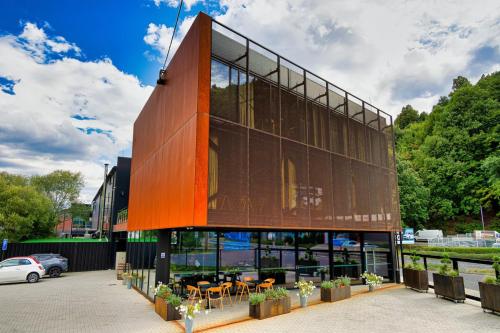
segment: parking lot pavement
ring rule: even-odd
[[[179,332],[177,325],[165,322],[156,315],[153,305],[136,291],[126,289],[116,278],[115,271],[96,271],[91,272],[66,273],[62,277],[54,279],[43,279],[39,282],[34,284],[21,283],[0,285],[0,332],[83,332],[87,333],[96,332],[163,332]]]

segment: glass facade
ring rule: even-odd
[[[338,228],[356,230],[388,231],[400,227],[396,184],[393,180],[394,168],[392,118],[378,109],[281,57],[214,22],[212,30],[212,72],[209,171],[208,182],[209,192],[208,203],[209,225],[269,227],[289,227],[334,230]]]

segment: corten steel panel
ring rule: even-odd
[[[210,67],[210,46],[211,18],[201,13],[195,20],[171,61],[167,69],[167,83],[156,87],[134,124],[134,133],[129,208],[128,230],[142,230],[188,226],[206,226],[206,203],[208,144],[208,126]]]

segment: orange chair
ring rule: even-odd
[[[256,286],[256,291],[258,292],[262,292],[264,290],[268,289],[272,289],[273,287],[274,286],[270,283],[261,283]]]
[[[256,284],[253,282],[255,278],[249,277],[248,276],[243,278],[243,281],[247,286],[250,292],[251,291],[255,291],[256,289]]]
[[[273,278],[268,278],[264,280],[265,283],[269,283],[273,285],[274,285],[275,281],[275,279]]]
[[[240,281],[236,281],[237,293],[236,291],[235,301],[237,298],[239,293],[240,297],[239,303],[240,302],[241,302],[243,295],[246,294],[248,298],[249,294],[249,288],[247,284],[243,282]]]
[[[230,282],[225,282],[220,285],[220,286],[222,289],[222,296],[223,298],[227,296],[229,299],[230,304],[232,305],[232,300],[230,292],[231,286],[232,288],[232,283]]]
[[[203,288],[201,287],[210,286],[210,282],[208,281],[199,281],[198,283],[197,281],[198,290],[199,288],[200,296],[201,298],[205,297],[206,299],[206,288],[203,292],[203,294],[201,290]]]
[[[212,302],[219,302],[220,304],[221,309],[223,310],[223,291],[222,287],[212,287],[207,289],[206,294],[206,299],[208,300],[209,308],[210,310]]]
[[[188,299],[187,299],[189,303],[193,302],[193,303],[198,300],[201,299],[201,293],[199,288],[189,285],[187,285],[188,297]]]

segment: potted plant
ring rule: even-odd
[[[351,281],[349,277],[345,276],[346,277],[341,277],[335,280],[327,281],[323,281],[321,284],[321,301],[328,302],[333,302],[349,298],[351,297],[351,286],[350,288]]]
[[[275,316],[291,312],[291,304],[290,297],[288,291],[284,288],[278,287],[278,288],[266,290],[264,293],[254,293],[250,294],[249,301],[249,315],[253,318],[259,319],[264,319]]]
[[[324,267],[320,267],[317,271],[319,274],[322,282],[323,281],[324,281],[326,277],[326,273],[328,272],[328,268],[323,266]]]
[[[406,286],[418,291],[428,291],[428,272],[422,264],[418,262],[421,258],[416,253],[416,251],[413,251],[411,257],[412,262],[405,265],[403,269],[403,276],[404,282]]]
[[[144,275],[142,274],[138,275],[137,274],[136,287],[142,290],[144,278]]]
[[[185,324],[185,332],[188,333],[192,333],[193,331],[194,319],[197,314],[201,312],[203,300],[199,300],[198,302],[193,304],[189,303],[185,305],[180,305],[177,310],[184,316]],[[208,311],[205,312],[208,313]]]
[[[131,278],[132,285],[137,286],[137,282],[138,274],[137,272],[132,272],[130,275],[130,280]]]
[[[500,256],[493,256],[493,264],[492,266],[495,272],[496,277],[490,276],[486,277],[483,282],[479,282],[479,289],[480,293],[481,305],[484,310],[482,311],[490,310],[493,312],[500,313]]]
[[[363,278],[365,282],[365,284],[367,284],[369,288],[369,292],[372,292],[377,286],[381,285],[383,281],[383,277],[379,276],[374,273],[364,272],[361,276],[362,280]]]
[[[459,276],[458,271],[454,270],[450,267],[451,260],[447,254],[444,254],[441,260],[441,265],[439,269],[438,273],[433,273],[434,290],[436,297],[441,296],[447,299],[453,300],[454,302],[465,301],[465,293],[463,277]]]
[[[299,288],[299,293],[297,294],[300,298],[300,306],[302,307],[306,307],[307,305],[307,301],[309,296],[312,295],[313,291],[315,288],[313,281],[306,282],[305,280],[301,279],[299,281],[295,283],[295,288]]]
[[[155,312],[162,318],[166,321],[177,320],[181,319],[181,315],[178,310],[178,307],[181,305],[182,299],[178,296],[172,293],[172,289],[165,285],[161,282],[159,282],[157,287],[154,289],[155,301]]]
[[[286,270],[281,268],[278,268],[274,269],[269,269],[261,270],[259,277],[260,280],[264,280],[268,278],[274,278],[275,280],[275,284],[285,284],[286,282]]]

